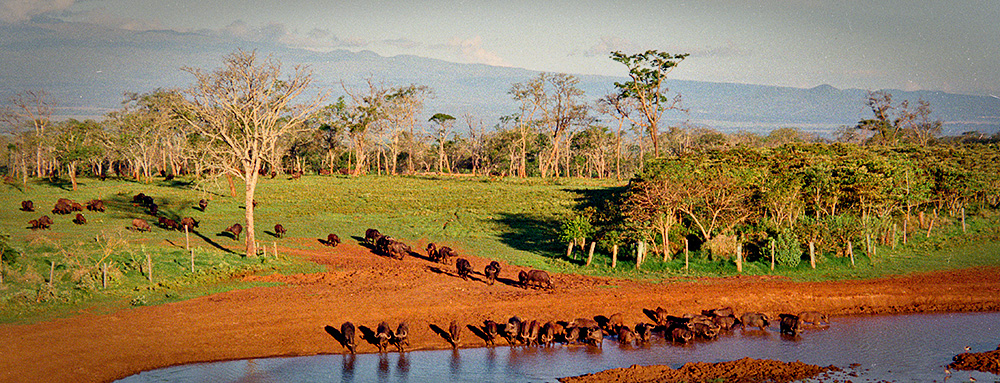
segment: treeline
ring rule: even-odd
[[[905,243],[914,236],[927,236],[945,224],[966,226],[966,217],[996,210],[1000,205],[1000,147],[996,144],[867,146],[839,143],[795,143],[772,147],[740,146],[651,159],[623,190],[601,204],[587,208],[563,226],[563,240],[577,242],[584,237],[596,238],[609,249],[623,245],[634,251],[639,243],[666,260],[682,257],[685,250],[700,250],[714,259],[731,259],[741,251],[743,260],[773,259],[778,265],[795,266],[812,252],[852,258],[857,247],[869,257],[877,256],[877,245],[892,246]]]

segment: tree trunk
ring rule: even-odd
[[[255,228],[254,223],[254,208],[253,204],[256,185],[258,177],[257,166],[248,166],[246,170],[248,174],[246,178],[245,193],[245,198],[246,238],[246,256],[256,256]]]
[[[230,196],[235,198],[236,194],[235,185],[234,181],[233,176],[231,173],[227,173],[227,177],[230,191]]]
[[[72,191],[76,191],[77,189],[77,180],[76,175],[75,162],[71,161],[67,166],[67,170],[68,170],[71,182],[72,187]]]
[[[566,255],[567,259],[571,259],[573,247],[574,247],[574,241],[570,241],[567,248],[567,251]]]
[[[644,260],[646,253],[646,245],[644,241],[640,241],[639,240],[637,248],[636,265],[637,270],[639,268],[641,264]]]

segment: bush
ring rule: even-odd
[[[800,244],[796,236],[789,232],[783,232],[778,234],[775,243],[776,250],[775,259],[777,264],[782,266],[793,267],[797,266],[801,260],[803,252]]]
[[[16,263],[18,259],[21,254],[18,250],[14,249],[9,243],[10,237],[9,235],[0,235],[0,261],[8,265],[12,265]]]

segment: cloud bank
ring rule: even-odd
[[[11,24],[29,21],[32,17],[52,12],[62,11],[67,9],[75,3],[75,0],[0,0],[0,22]]]

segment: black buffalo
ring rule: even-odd
[[[527,288],[529,284],[536,283],[540,286],[546,287],[550,289],[554,288],[548,273],[542,270],[531,270],[527,272],[523,271],[519,272],[519,281],[523,288]]]

